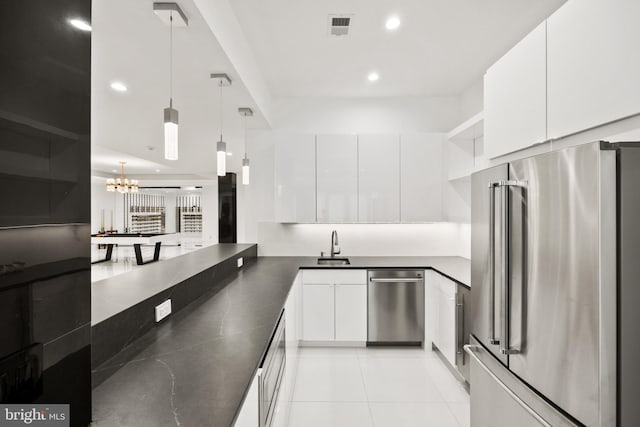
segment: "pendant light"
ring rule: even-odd
[[[242,160],[242,185],[250,185],[250,162],[247,156],[247,140],[246,133],[247,129],[246,122],[246,118],[253,116],[253,112],[251,108],[246,107],[238,108],[238,112],[243,116],[244,140],[244,157]]]
[[[223,139],[223,87],[231,85],[231,81],[227,74],[222,73],[220,74],[211,74],[211,78],[217,81],[220,91],[220,140],[216,143],[217,161],[217,176],[226,176],[226,159],[227,155],[226,150],[226,143]]]
[[[178,110],[173,107],[173,26],[179,26],[186,27],[188,24],[188,20],[180,8],[176,3],[153,3],[154,12],[170,27],[169,54],[169,60],[170,64],[169,71],[169,78],[170,98],[169,107],[164,109],[164,139],[165,151],[164,156],[166,160],[178,160],[178,131],[179,117]]]

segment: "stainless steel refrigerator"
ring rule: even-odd
[[[494,167],[472,175],[472,274],[471,287],[472,313],[471,340],[466,349],[471,356],[471,427],[554,426],[640,426],[640,412],[636,390],[640,383],[637,366],[640,359],[640,204],[640,150],[635,143],[612,144],[599,142],[548,153]]]

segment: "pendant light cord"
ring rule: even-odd
[[[169,71],[170,77],[170,108],[172,108],[172,102],[173,80],[173,14],[174,13],[170,12],[170,47],[169,51],[170,63],[170,73]]]

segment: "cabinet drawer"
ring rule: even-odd
[[[363,269],[353,270],[339,269],[341,270],[308,269],[310,270],[303,270],[303,284],[357,284],[361,285],[367,283],[367,271]]]

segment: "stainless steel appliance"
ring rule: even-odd
[[[640,355],[636,330],[640,323],[637,256],[640,252],[640,189],[640,144],[593,143],[548,153],[498,166],[472,174],[472,343],[465,348],[471,357],[471,418],[473,427],[586,425],[591,426],[632,426],[640,420],[640,408],[635,401],[640,372],[636,365]]]
[[[286,332],[284,310],[283,310],[262,363],[258,370],[259,386],[259,427],[267,427],[271,426],[282,380],[285,371],[286,361],[286,342],[285,338]]]
[[[420,270],[405,270],[380,269],[368,271],[368,324],[367,345],[422,345],[424,338],[424,272]]]

